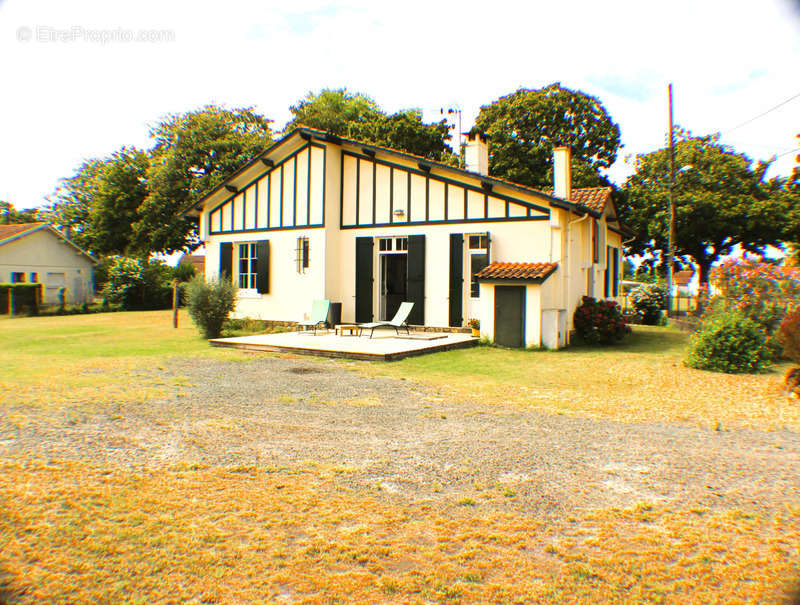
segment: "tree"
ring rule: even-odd
[[[455,158],[446,143],[450,138],[447,120],[429,124],[423,123],[421,111],[413,109],[406,109],[390,115],[384,112],[373,99],[361,93],[352,93],[344,89],[324,89],[318,93],[310,93],[290,109],[295,117],[287,126],[287,130],[302,125],[325,130],[336,135],[403,151],[438,161],[453,162]]]
[[[788,197],[781,191],[782,183],[778,181],[763,182],[763,177],[769,165],[765,163],[752,164],[749,158],[718,142],[718,136],[692,136],[688,132],[678,131],[675,151],[676,179],[674,188],[675,206],[675,254],[690,256],[698,266],[701,284],[708,284],[710,266],[720,257],[731,253],[737,244],[749,251],[762,253],[767,245],[779,245],[784,241],[797,241],[800,228],[788,218],[792,209]],[[637,156],[635,175],[630,176],[625,186],[625,202],[618,207],[622,222],[632,228],[637,235],[631,246],[636,253],[655,249],[667,254],[670,169],[668,148]]]
[[[619,126],[612,120],[599,99],[582,92],[562,87],[558,82],[539,90],[522,89],[498,99],[488,105],[482,106],[476,120],[475,129],[490,136],[490,174],[536,188],[551,187],[553,182],[552,158],[554,147],[567,146],[571,147],[573,182],[576,186],[608,185],[609,181],[599,172],[614,163],[620,144]]]
[[[97,189],[97,180],[103,164],[102,160],[92,159],[83,162],[73,176],[62,179],[53,197],[48,199],[49,203],[38,210],[37,217],[41,220],[49,222],[60,228],[79,246],[91,250],[87,229],[89,217],[89,209]]]
[[[94,252],[105,255],[112,254],[126,254],[133,249],[138,247],[133,240],[133,225],[139,217],[139,209],[148,194],[147,173],[149,166],[149,157],[143,150],[123,147],[106,160],[101,163],[96,175],[92,198],[89,205],[86,229],[86,236],[89,248]]]
[[[157,251],[169,253],[187,248],[197,243],[195,222],[180,213],[249,159],[264,150],[272,140],[270,121],[250,108],[231,109],[210,105],[199,110],[170,116],[150,130],[155,142],[147,175],[148,194],[138,209],[139,220],[133,225],[133,248],[141,254]]]
[[[36,209],[25,209],[17,210],[10,202],[0,201],[0,224],[12,224],[27,223],[36,221]]]

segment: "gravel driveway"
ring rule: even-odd
[[[446,400],[436,389],[407,380],[368,377],[357,371],[361,363],[257,356],[246,362],[182,359],[151,373],[173,387],[175,394],[81,416],[69,411],[54,415],[50,423],[13,425],[0,417],[0,457],[75,458],[110,466],[171,467],[182,464],[288,466],[315,464],[335,469],[343,483],[357,488],[374,489],[409,500],[428,499],[452,502],[452,496],[474,494],[483,489],[504,489],[517,495],[508,505],[546,516],[568,509],[631,505],[643,501],[670,501],[678,505],[769,509],[796,501],[800,469],[800,434],[794,432],[712,431],[681,424],[653,423],[626,424],[525,410],[513,406],[488,408],[472,402]]]

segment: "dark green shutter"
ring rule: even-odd
[[[460,327],[463,323],[462,309],[463,289],[463,271],[464,241],[463,234],[450,234],[450,265],[449,288],[449,326]]]
[[[609,299],[610,293],[610,282],[611,268],[612,258],[611,247],[607,247],[606,268],[604,274],[604,297]]]
[[[355,293],[356,297],[355,306],[355,321],[359,323],[372,322],[373,316],[373,237],[356,237],[356,258]]]
[[[229,242],[222,242],[220,246],[219,273],[220,279],[226,278],[230,280],[233,278],[233,244]]]
[[[619,248],[613,248],[613,277],[612,275],[613,283],[613,295],[614,297],[618,296],[619,290]]]
[[[268,240],[256,242],[256,253],[257,277],[256,284],[258,293],[265,294],[269,293],[270,289],[270,249]]]
[[[424,325],[425,279],[425,235],[408,236],[408,276],[407,291],[408,301],[415,303],[408,320],[408,324],[419,325]]]

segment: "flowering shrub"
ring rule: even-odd
[[[661,310],[666,307],[666,290],[661,286],[654,284],[643,284],[633,289],[628,297],[634,308],[641,317],[641,323],[647,325],[657,325],[661,317]]]
[[[625,323],[619,306],[615,301],[607,300],[599,301],[592,297],[584,296],[581,304],[576,310],[573,316],[574,327],[578,335],[586,342],[592,344],[610,344],[620,340],[631,331],[630,327]]]
[[[800,270],[794,267],[786,267],[749,260],[730,260],[712,270],[712,279],[717,290],[716,295],[711,298],[708,310],[708,315],[726,311],[736,311],[756,322],[766,332],[767,344],[776,358],[781,355],[781,346],[777,332],[781,321],[796,308],[800,307]]]
[[[726,309],[738,311],[764,327],[771,333],[775,332],[782,319],[793,309],[800,304],[800,270],[793,267],[787,267],[747,260],[730,260],[712,270],[712,280],[719,293],[712,300],[712,304],[720,298],[724,299]]]
[[[719,313],[704,320],[702,327],[693,338],[685,364],[694,368],[727,373],[759,373],[767,369],[773,354],[767,342],[767,336],[762,327],[739,311]]]
[[[779,339],[782,346],[784,356],[790,359],[800,365],[800,310],[796,310],[784,318],[779,327]],[[800,367],[794,367],[789,370],[785,378],[785,383],[788,391],[796,396],[800,395]]]

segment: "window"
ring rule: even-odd
[[[379,238],[379,251],[385,252],[388,251],[392,251],[392,238]]]
[[[309,252],[310,248],[309,239],[306,237],[299,237],[297,240],[296,256],[297,270],[298,273],[304,273],[309,267]]]
[[[30,282],[33,283],[38,283],[39,279],[38,278],[38,274],[39,273],[33,272],[31,273],[30,274]]]
[[[12,272],[11,275],[11,282],[14,283],[20,283],[25,281],[25,276],[24,272]]]
[[[239,288],[247,290],[257,290],[257,256],[256,243],[239,244]]]
[[[480,233],[476,234],[468,234],[467,239],[469,257],[470,279],[470,298],[479,298],[479,285],[474,276],[489,264],[489,256],[488,252],[489,244],[489,237],[488,233]]]
[[[469,249],[472,250],[488,249],[488,234],[475,234],[473,235],[469,235],[468,240]]]
[[[395,238],[395,251],[408,251],[408,239],[405,237]]]

